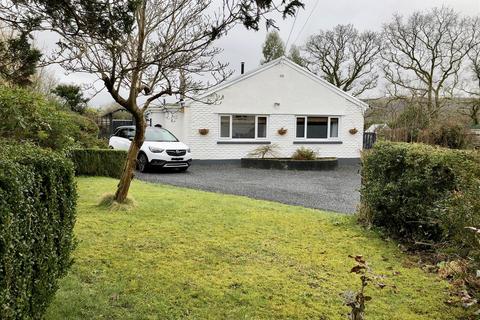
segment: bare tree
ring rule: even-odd
[[[374,88],[377,83],[378,75],[374,70],[377,57],[381,49],[381,43],[377,33],[370,31],[366,31],[361,33],[351,25],[337,25],[333,30],[321,31],[317,34],[310,37],[305,46],[307,65],[311,71],[321,76],[327,81],[345,91],[350,92],[354,95],[357,96],[370,89]]]
[[[418,103],[425,106],[429,117],[435,118],[445,102],[444,98],[453,96],[458,85],[459,74],[464,58],[476,44],[475,36],[478,27],[470,18],[462,17],[452,9],[443,7],[433,9],[427,12],[416,12],[405,20],[402,16],[395,15],[392,21],[384,26],[382,39],[386,43],[382,54],[386,79],[389,83],[388,90],[389,95],[396,98],[406,98],[413,99]]]
[[[470,98],[466,102],[464,107],[460,109],[460,113],[469,117],[474,125],[478,125],[480,122],[480,44],[476,44],[478,45],[472,47],[468,54],[468,68],[470,72],[471,77],[466,85],[464,86],[463,91],[467,93]],[[480,38],[480,33],[476,36]],[[478,20],[479,18],[476,19],[479,26]]]
[[[137,131],[130,147],[122,175],[115,196],[115,201],[124,202],[127,196],[136,163],[138,152],[143,143],[146,123],[144,113],[149,106],[158,102],[161,97],[174,95],[191,96],[222,81],[229,75],[225,64],[218,63],[215,58],[220,49],[212,47],[212,42],[224,34],[237,23],[243,23],[246,27],[256,29],[264,14],[277,8],[271,1],[249,0],[112,0],[72,0],[54,1],[32,0],[7,0],[0,3],[0,18],[10,24],[28,30],[54,31],[59,37],[58,47],[49,61],[58,63],[71,72],[86,72],[97,76],[115,101],[133,115]],[[284,16],[295,13],[296,8],[303,6],[299,1],[282,1]],[[201,81],[208,75],[213,81]],[[272,25],[272,20],[267,20],[267,25]]]
[[[32,90],[42,93],[43,95],[50,96],[52,95],[52,90],[59,84],[59,80],[56,77],[53,71],[47,69],[47,67],[41,67],[37,68],[36,72],[31,78],[32,83],[31,86]]]

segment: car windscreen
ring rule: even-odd
[[[154,128],[148,127],[147,129],[146,127],[145,137],[145,141],[167,142],[177,142],[178,140],[175,136],[168,131],[164,129],[160,128]]]

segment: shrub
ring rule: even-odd
[[[474,248],[474,236],[466,233],[464,228],[470,226],[478,226],[480,222],[480,155],[473,151],[452,150],[420,144],[380,142],[362,156],[361,218],[374,225],[384,228],[389,234],[406,242],[419,242],[454,247],[466,255]]]
[[[73,161],[75,168],[75,173],[78,175],[107,176],[116,178],[120,178],[127,155],[127,151],[107,149],[74,149],[69,152],[69,158]]]
[[[416,142],[456,149],[466,149],[472,147],[471,134],[467,125],[465,119],[451,114],[444,114],[440,117],[432,118],[425,113],[424,109],[419,106],[410,105],[393,121],[389,124],[389,128],[383,128],[377,131],[379,140],[385,140],[401,142]]]
[[[91,119],[66,110],[56,102],[48,99],[40,94],[24,89],[0,86],[0,137],[18,141],[30,141],[42,147],[49,148],[57,150],[75,147],[90,147],[103,145],[97,138],[98,134],[98,127]]]
[[[480,247],[475,233],[466,231],[465,229],[473,226],[480,227],[480,178],[470,184],[465,186],[460,190],[452,192],[451,196],[439,201],[435,212],[442,218],[441,224],[443,233],[448,236],[447,240],[455,245],[447,249],[447,252],[458,254],[463,257],[469,256],[476,258],[477,263],[480,263]]]
[[[108,148],[108,140],[98,138],[99,134],[99,127],[93,120],[88,117],[84,115],[80,115],[72,112],[68,112],[69,117],[72,124],[73,128],[70,133],[74,143],[70,145],[70,148]]]
[[[315,160],[317,157],[317,155],[315,151],[311,149],[303,147],[299,147],[294,153],[293,152],[292,159],[297,160]]]
[[[65,275],[72,262],[71,254],[75,244],[73,232],[75,216],[76,195],[73,164],[63,156],[54,152],[41,149],[29,144],[12,144],[0,140],[0,306],[2,319],[41,319],[58,286],[58,279]]]
[[[279,145],[277,144],[268,144],[270,145],[266,145],[260,146],[248,153],[248,156],[259,158],[264,158],[267,156],[274,158],[278,157],[278,153]]]
[[[433,145],[438,145],[444,147],[455,149],[463,149],[468,148],[471,144],[470,132],[467,127],[463,124],[458,122],[450,121],[442,121],[431,125],[427,129],[423,130],[419,133],[418,141],[421,142]]]

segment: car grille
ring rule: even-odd
[[[186,154],[186,150],[166,150],[166,153],[171,156],[184,156]]]
[[[171,163],[167,163],[163,166],[166,168],[173,168],[188,167],[188,163],[184,162],[169,162]]]

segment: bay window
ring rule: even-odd
[[[339,117],[319,116],[298,116],[296,119],[296,138],[307,139],[327,139],[332,138],[334,139],[339,137]]]
[[[220,115],[220,138],[239,139],[261,139],[267,137],[267,116],[245,115]]]

